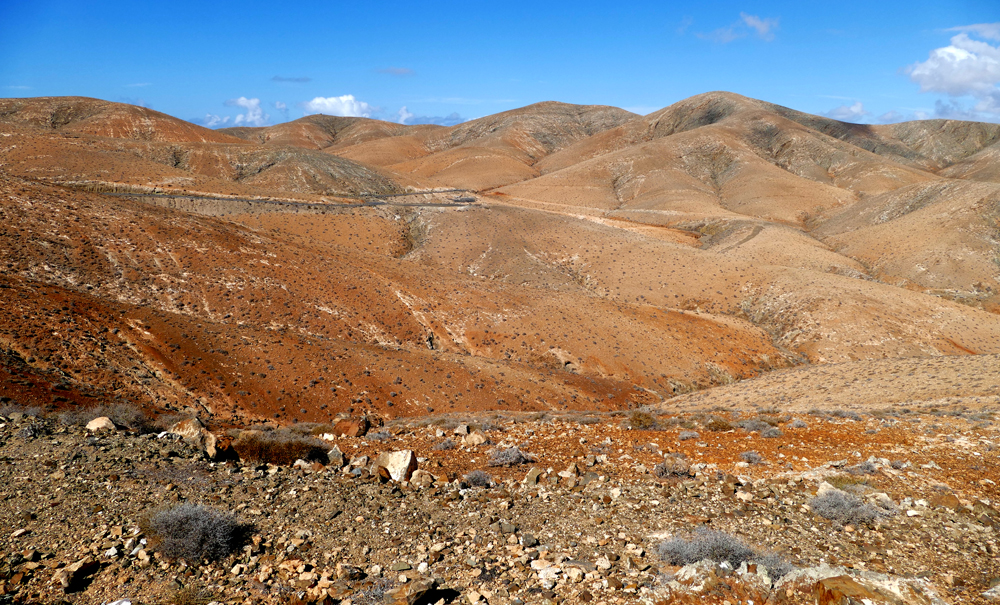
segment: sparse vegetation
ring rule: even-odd
[[[652,430],[657,428],[657,419],[650,413],[636,410],[636,411],[632,412],[628,419],[628,426],[633,429],[642,430]]]
[[[379,442],[386,442],[390,440],[392,436],[389,432],[383,431],[377,431],[379,432],[369,433],[365,436],[366,441]]]
[[[449,437],[435,445],[432,449],[436,451],[446,451],[453,450],[457,448],[457,443],[453,439]]]
[[[858,497],[838,489],[834,489],[825,492],[810,501],[809,505],[814,512],[823,517],[841,524],[858,526],[864,524],[869,524],[881,518],[888,516],[888,512],[877,508],[864,502]]]
[[[761,438],[778,438],[783,436],[783,432],[778,428],[773,426],[763,429],[760,433]]]
[[[489,466],[494,467],[504,466],[505,467],[528,463],[535,461],[534,457],[524,452],[518,446],[513,446],[509,448],[493,450],[490,455]]]
[[[714,432],[723,432],[733,430],[734,426],[728,421],[722,418],[716,416],[712,416],[704,423],[704,427],[708,430]]]
[[[766,567],[772,578],[780,578],[795,568],[775,553],[760,553],[740,540],[726,533],[700,527],[686,537],[674,537],[659,544],[657,548],[658,555],[666,562],[673,565],[687,565],[707,559],[719,563],[725,562],[733,569],[739,568],[744,563],[756,562]]]
[[[744,461],[750,464],[761,464],[764,462],[764,458],[756,451],[745,451],[740,454],[740,458]]]
[[[653,470],[653,474],[660,478],[666,478],[680,476],[687,476],[690,469],[689,463],[680,456],[667,456],[664,461],[654,466]]]
[[[693,431],[681,431],[677,438],[682,441],[686,440],[697,439],[701,436],[697,432]]]
[[[227,556],[238,548],[252,530],[252,526],[242,524],[233,516],[210,507],[196,504],[187,503],[153,511],[141,520],[141,528],[151,540],[151,546],[167,558],[174,559],[183,559],[192,565],[204,560],[213,561]]]
[[[484,471],[480,470],[475,470],[470,472],[463,477],[463,482],[471,487],[475,487],[488,488],[492,486],[492,476]]]
[[[808,428],[808,424],[800,419],[796,419],[789,423],[787,427],[798,429],[804,428]]]
[[[233,442],[233,446],[241,460],[279,465],[290,465],[299,459],[310,461],[317,461],[325,464],[328,460],[326,444],[321,440],[311,437],[296,434],[289,431],[271,431],[267,432],[249,431],[242,434]]]

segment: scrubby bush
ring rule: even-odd
[[[733,430],[733,425],[728,421],[722,418],[716,416],[712,416],[704,423],[704,427],[708,430],[714,432],[723,432]]]
[[[279,465],[290,465],[299,459],[320,462],[324,464],[328,463],[327,450],[327,445],[321,440],[287,431],[249,432],[243,434],[233,442],[233,447],[241,460]]]
[[[794,570],[793,566],[775,553],[760,553],[740,540],[726,533],[700,527],[686,538],[675,537],[660,543],[657,550],[661,559],[672,565],[687,565],[707,559],[718,563],[727,562],[734,570],[744,563],[755,563],[766,567],[772,579],[777,579]]]
[[[453,450],[457,448],[457,443],[453,439],[449,437],[434,446],[432,449],[436,451],[442,451]]]
[[[808,428],[808,424],[803,421],[799,419],[795,419],[788,426],[791,428],[797,428],[795,429],[804,428]]]
[[[651,430],[657,428],[657,422],[654,416],[646,412],[636,410],[629,416],[628,423],[631,428],[639,430]]]
[[[366,441],[379,442],[385,442],[390,440],[392,436],[389,432],[383,431],[372,433],[368,433],[365,437]]]
[[[860,498],[838,489],[827,491],[808,502],[811,509],[824,518],[843,524],[859,525],[871,523],[890,514],[888,511],[882,510],[863,502]]]
[[[518,446],[513,446],[509,448],[493,450],[490,455],[489,466],[493,467],[504,466],[512,466],[534,462],[535,458],[524,452]]]
[[[763,463],[764,459],[758,452],[754,451],[745,451],[740,454],[741,459],[746,462],[750,464],[759,464]]]
[[[764,438],[778,438],[783,436],[783,432],[776,427],[768,427],[760,432],[760,436]]]
[[[656,477],[662,478],[666,478],[678,476],[685,476],[689,474],[690,466],[688,462],[681,457],[677,456],[667,456],[664,461],[654,466],[653,473]]]
[[[487,488],[492,486],[492,476],[484,471],[478,470],[474,470],[464,476],[463,480],[469,487],[480,487]]]
[[[111,405],[103,405],[65,410],[58,414],[58,418],[61,424],[83,426],[95,418],[102,417],[109,417],[117,426],[144,433],[157,431],[170,427],[161,421],[154,422],[141,408],[131,404],[120,403]]]
[[[838,409],[830,412],[829,411],[829,415],[836,418],[846,418],[855,421],[861,421],[862,419],[860,415],[856,412],[847,410],[842,410]]]
[[[700,526],[694,533],[686,538],[674,537],[661,543],[658,547],[658,554],[667,564],[678,565],[687,565],[706,559],[718,562],[728,562],[734,569],[739,567],[743,562],[748,561],[756,556],[756,552],[740,540],[720,531],[709,530]]]
[[[855,465],[843,469],[848,473],[854,475],[873,475],[877,473],[877,468],[871,461],[865,461]]]
[[[187,503],[157,510],[146,516],[141,522],[142,529],[151,540],[151,546],[168,558],[173,559],[184,559],[190,563],[206,560],[212,561],[220,559],[237,550],[252,530],[252,526],[240,523],[234,516],[207,506]]]
[[[678,439],[682,441],[685,440],[697,439],[701,436],[697,432],[693,431],[681,431],[678,437]]]
[[[758,419],[747,419],[745,420],[741,420],[735,423],[736,426],[745,430],[748,432],[760,432],[773,427],[769,424]]]

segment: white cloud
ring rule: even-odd
[[[775,38],[774,31],[778,29],[779,18],[765,18],[741,12],[740,19],[730,26],[718,29],[707,34],[697,33],[697,37],[717,43],[725,44],[746,37],[752,32],[759,38],[765,41],[771,41]]]
[[[402,124],[406,124],[407,120],[412,118],[416,115],[408,111],[406,106],[402,106],[397,115],[398,119],[398,123]]]
[[[949,46],[931,50],[927,61],[915,63],[904,69],[912,81],[920,85],[920,91],[946,94],[951,97],[962,97],[971,96],[975,101],[973,111],[1000,115],[1000,89],[997,85],[1000,81],[1000,46],[993,46],[988,43],[973,39],[963,32],[951,38]],[[957,29],[964,29],[986,37],[1000,36],[990,28],[995,25],[1000,33],[1000,24],[982,24]],[[936,108],[934,112],[955,115],[967,113],[955,110],[957,106],[953,102]]]
[[[146,87],[151,85],[151,83],[145,82],[141,83],[136,83],[123,85],[126,87],[135,88],[142,87]]]
[[[877,121],[883,124],[896,123],[906,121],[906,116],[898,111],[894,110],[891,110],[877,117]]]
[[[234,126],[265,126],[269,120],[270,116],[264,113],[260,105],[260,100],[256,98],[249,99],[245,97],[227,100],[225,106],[232,106],[241,107],[247,110],[246,113],[237,115],[233,122]]]
[[[996,23],[986,23],[955,27],[946,29],[945,31],[970,32],[975,34],[985,39],[1000,40],[1000,22]]]
[[[206,114],[205,118],[201,122],[202,125],[208,128],[216,128],[224,126],[228,124],[230,120],[229,116],[222,117],[212,114]]]
[[[305,110],[307,114],[322,114],[338,116],[359,117],[369,117],[373,111],[373,107],[367,103],[356,99],[353,95],[345,95],[337,97],[317,97],[310,101],[302,103],[302,106]]]
[[[276,109],[280,111],[286,111],[288,106],[284,103],[280,101],[277,101],[273,103],[275,108]]]
[[[762,19],[755,15],[751,15],[741,12],[740,14],[741,18],[746,25],[756,31],[756,33],[762,40],[770,41],[774,39],[774,31],[778,26],[778,19],[774,18],[766,18]]]
[[[870,111],[865,110],[862,102],[858,101],[849,106],[845,104],[837,107],[824,114],[826,116],[841,121],[846,122],[859,123],[866,117],[870,115]]]

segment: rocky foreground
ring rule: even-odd
[[[292,427],[304,441],[321,434],[329,454],[283,466],[235,459],[228,441],[247,437],[233,430],[211,445],[203,437],[83,426],[14,412],[0,418],[0,517],[6,525],[0,538],[0,603],[434,603],[438,602],[535,603],[985,603],[999,600],[997,430],[989,413],[919,413],[863,416],[841,412],[798,415],[717,413],[672,417],[643,414],[466,418],[425,419],[373,427],[364,436],[348,437],[330,427]],[[235,516],[247,529],[235,551],[213,561],[170,559],[146,531],[151,512],[194,502]],[[751,553],[733,565],[723,557],[683,563],[701,541],[724,533]],[[815,498],[831,493],[856,507],[829,513]],[[204,446],[218,450],[210,460]]]

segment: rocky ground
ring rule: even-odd
[[[1000,577],[998,546],[997,428],[989,411],[969,413],[922,410],[892,416],[833,411],[794,415],[726,412],[658,415],[639,412],[601,415],[503,415],[409,419],[373,426],[365,437],[327,436],[328,462],[280,466],[225,458],[232,432],[220,436],[218,460],[174,434],[110,429],[95,431],[54,418],[40,418],[7,409],[0,423],[0,516],[7,526],[0,537],[0,603],[376,603],[385,602],[592,603],[659,602],[754,603],[967,603],[989,602]],[[235,552],[213,562],[167,558],[142,527],[151,510],[199,502],[253,525]],[[716,561],[673,566],[659,555],[660,543],[672,537],[688,538],[699,527],[727,533],[758,553],[736,568]],[[839,489],[852,494],[879,512],[871,522],[843,523],[818,515],[810,504],[817,494]],[[420,469],[405,482],[391,479],[370,464],[381,452],[412,450]],[[490,466],[495,452],[516,446],[535,460],[511,466]],[[298,426],[284,434],[323,433],[333,427]],[[474,487],[473,470],[489,473],[489,487]],[[795,570],[782,569],[768,553],[775,553]]]

